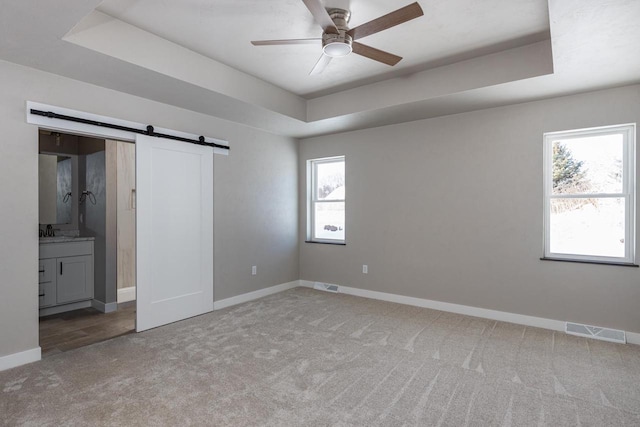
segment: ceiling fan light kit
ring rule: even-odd
[[[351,15],[349,10],[334,8],[325,8],[320,0],[302,0],[317,22],[323,28],[322,41],[322,55],[312,70],[310,74],[320,74],[330,62],[332,58],[344,57],[350,54],[351,52],[388,65],[393,66],[400,61],[402,57],[353,41],[409,21],[423,15],[421,6],[416,2],[354,28],[349,29],[348,25]],[[252,41],[253,46],[303,44],[315,43],[316,39],[288,39],[286,40],[272,40]]]
[[[343,57],[347,55],[352,52],[352,37],[348,35],[343,31],[340,32],[343,34],[324,34],[322,39],[323,49],[324,54],[334,58],[339,57]]]
[[[348,24],[350,17],[350,12],[342,9],[329,9],[327,11],[334,24],[338,31],[337,33],[325,32],[322,37],[323,53],[333,58],[346,56],[352,52],[352,45],[353,39],[351,35],[347,34],[348,28]]]

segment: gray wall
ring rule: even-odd
[[[57,190],[57,171],[58,167],[57,156],[44,154],[39,155],[39,221],[45,224],[55,224],[57,220],[58,191]]]
[[[298,220],[297,141],[246,128],[242,133],[242,138],[230,137],[232,147],[229,157],[216,156],[214,164],[215,184],[214,210],[215,236],[215,301],[262,288],[265,282],[273,285],[299,279],[298,262]],[[258,274],[251,277],[251,265],[256,265]]]
[[[569,320],[640,332],[640,268],[541,261],[543,232],[542,137],[544,132],[635,122],[640,122],[640,85],[621,88],[354,132],[302,140],[299,151],[300,209],[300,274],[303,279],[560,320]],[[305,164],[307,159],[346,154],[347,211],[346,216],[346,247],[304,243],[306,210],[305,195]],[[368,264],[369,274],[362,274],[362,264]]]
[[[16,65],[0,61],[0,114],[3,130],[0,143],[0,199],[4,201],[0,207],[0,357],[38,347],[37,261],[38,257],[38,129],[25,121],[25,101],[31,100],[192,133],[222,138],[230,141],[232,145],[230,157],[215,155],[214,168],[215,298],[220,299],[298,279],[297,213],[297,144],[294,139],[277,136],[211,117]],[[251,276],[251,265],[258,265],[258,276]]]
[[[95,204],[93,204],[88,194],[78,210],[83,217],[83,221],[79,223],[81,236],[91,236],[95,237],[94,246],[94,298],[104,303],[111,302],[106,299],[106,226],[107,204],[105,150],[79,156],[80,186],[80,195],[83,190],[91,191],[95,198]],[[102,145],[104,149],[104,141]]]

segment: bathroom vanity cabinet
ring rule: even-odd
[[[80,237],[72,238],[65,237],[63,238],[55,238],[41,239],[40,243],[39,270],[39,298],[40,316],[48,315],[91,306],[91,301],[94,294],[94,243],[93,238]]]

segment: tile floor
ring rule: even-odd
[[[133,332],[135,328],[135,302],[119,303],[117,311],[106,314],[92,308],[81,309],[40,318],[39,326],[40,336],[40,345],[43,357],[64,352]]]

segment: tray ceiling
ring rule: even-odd
[[[625,85],[640,83],[640,0],[418,0],[426,15],[407,23],[362,39],[364,43],[405,57],[394,68],[354,55],[334,60],[320,76],[308,76],[321,51],[313,46],[253,47],[250,40],[318,36],[320,31],[301,0],[184,0],[178,1],[130,0],[64,0],[57,2],[25,0],[4,2],[0,22],[0,59],[275,133],[297,137],[305,137],[373,127]],[[408,1],[357,0],[327,0],[326,5],[351,9],[352,27],[412,3]]]
[[[549,24],[546,0],[488,0],[480,1],[458,0],[420,1],[425,16],[359,40],[369,45],[402,56],[403,60],[392,68],[354,54],[333,60],[323,74],[310,76],[309,72],[321,54],[321,45],[273,46],[256,47],[250,44],[250,40],[321,37],[322,32],[301,0],[188,0],[177,2],[159,2],[155,0],[106,0],[96,9],[106,14],[208,57],[306,98],[314,97],[401,75],[405,75],[437,66],[536,42],[548,38]],[[345,1],[327,0],[326,7],[347,7],[352,13],[350,28],[354,27],[409,4],[413,0],[357,0]]]

